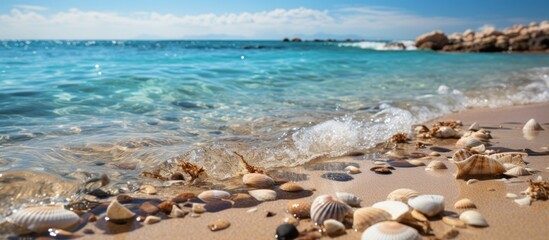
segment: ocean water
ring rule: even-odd
[[[158,167],[169,172],[176,160],[185,160],[204,166],[212,182],[234,177],[242,167],[233,151],[242,154],[252,164],[267,168],[299,165],[321,156],[339,156],[372,147],[399,131],[409,131],[410,125],[423,122],[448,113],[472,107],[493,107],[549,101],[549,54],[477,54],[439,53],[427,51],[386,49],[383,42],[334,43],[261,41],[0,41],[0,179],[0,209],[26,202],[52,201],[73,198],[84,181],[104,173],[110,176],[112,189],[130,189],[143,181],[140,172]]]

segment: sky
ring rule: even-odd
[[[467,29],[477,30],[490,25],[499,29],[516,24],[528,24],[533,21],[549,20],[549,0],[463,0],[455,1],[433,0],[337,0],[246,0],[240,1],[192,0],[167,0],[163,1],[139,0],[126,1],[106,0],[83,1],[69,0],[0,0],[0,39],[108,39],[239,39],[262,40],[281,39],[285,37],[300,37],[305,39],[320,38],[349,38],[379,40],[395,40],[414,39],[421,34],[435,30],[441,30],[448,33],[461,32]]]

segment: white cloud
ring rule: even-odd
[[[14,7],[18,9],[29,11],[44,11],[48,10],[48,8],[43,6],[33,5],[15,5]]]
[[[305,8],[283,9],[275,9],[270,11],[233,13],[217,15],[213,14],[187,15],[178,16],[173,14],[153,12],[138,12],[126,15],[115,12],[84,11],[77,9],[71,9],[48,15],[37,12],[44,7],[31,6],[36,9],[16,7],[8,13],[0,15],[0,38],[5,39],[129,39],[141,36],[154,36],[158,38],[173,39],[190,38],[204,36],[231,36],[235,38],[266,39],[278,39],[283,37],[302,36],[310,36],[319,34],[340,35],[353,35],[368,38],[376,37],[395,38],[414,37],[422,33],[433,29],[464,24],[467,22],[459,19],[436,17],[424,17],[393,9],[379,8],[355,8],[341,9],[333,12]]]

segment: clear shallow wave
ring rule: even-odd
[[[411,125],[469,107],[493,107],[549,101],[549,55],[467,54],[443,54],[419,51],[372,51],[357,47],[341,47],[340,43],[291,43],[260,41],[2,41],[0,47],[0,169],[4,176],[17,170],[38,172],[49,175],[51,183],[62,182],[80,183],[105,172],[113,179],[112,190],[128,189],[130,185],[142,182],[141,171],[160,166],[166,171],[173,171],[173,159],[183,159],[204,165],[213,182],[233,176],[240,170],[239,159],[232,151],[242,153],[252,164],[264,167],[292,166],[305,163],[320,156],[336,156],[371,147],[398,131],[408,131]],[[25,197],[13,197],[11,193],[4,194],[18,204],[29,199],[36,201],[45,199],[43,191],[27,191]],[[51,189],[51,193],[61,198],[71,196],[57,187],[34,186],[39,189]],[[12,203],[3,198],[0,208],[7,209]],[[32,176],[22,178],[32,183]]]

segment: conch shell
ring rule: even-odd
[[[457,168],[456,179],[460,179],[472,177],[493,177],[505,173],[506,171],[505,167],[498,161],[488,156],[484,155],[475,154],[462,161],[455,161]]]

